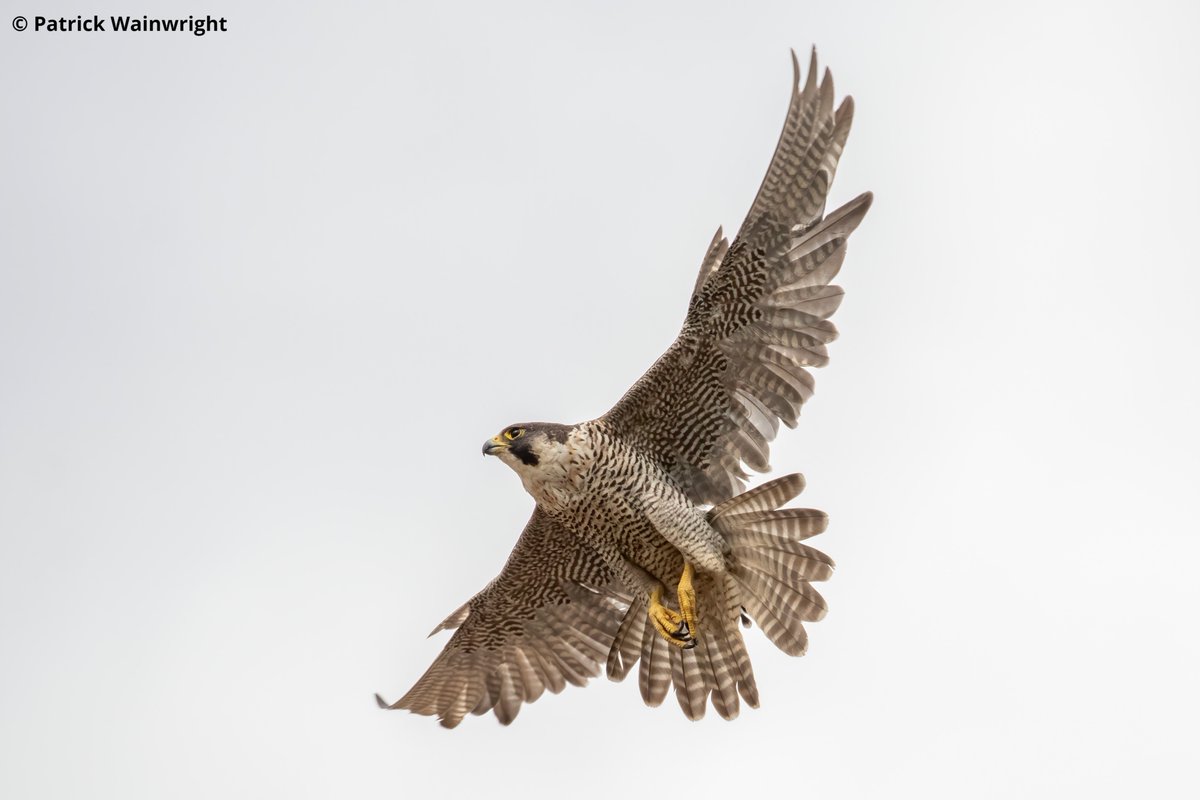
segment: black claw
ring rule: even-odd
[[[685,621],[681,622],[677,630],[671,633],[671,637],[677,641],[685,642],[684,649],[690,649],[696,646],[697,641],[692,635],[689,627]]]

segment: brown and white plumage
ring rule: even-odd
[[[675,343],[604,418],[611,429],[657,458],[696,503],[720,503],[743,489],[747,477],[742,462],[759,472],[769,470],[768,445],[778,432],[778,419],[794,428],[802,404],[812,395],[813,381],[806,368],[828,363],[826,345],[838,335],[829,318],[841,304],[842,288],[828,284],[840,269],[847,240],[870,206],[871,194],[863,194],[823,219],[825,200],[853,118],[853,103],[849,97],[833,112],[833,82],[829,71],[817,85],[815,49],[804,88],[799,87],[800,68],[793,52],[794,78],[793,98],[774,157],[747,218],[731,246],[718,233],[703,262],[683,328]]]
[[[568,684],[581,685],[598,673],[597,664],[604,661],[628,603],[612,593],[613,576],[595,552],[539,510],[535,510],[499,576],[433,631],[457,628],[446,647],[419,682],[395,705],[440,718],[447,727],[454,727],[466,714],[492,711],[506,724],[518,714],[520,703],[536,700],[544,691],[559,692]]]
[[[467,714],[492,711],[507,725],[523,704],[604,672],[619,681],[637,666],[643,700],[658,706],[672,686],[686,716],[698,720],[710,702],[723,718],[737,716],[741,700],[757,706],[759,695],[741,633],[748,614],[784,653],[802,655],[808,642],[803,623],[822,618],[826,604],[811,585],[830,576],[832,560],[801,542],[825,530],[826,516],[815,509],[780,509],[803,489],[803,478],[792,474],[741,494],[750,469],[765,472],[779,420],[792,427],[814,384],[806,368],[827,363],[826,346],[837,334],[829,319],[841,301],[842,289],[828,284],[841,266],[847,240],[871,205],[868,193],[824,216],[826,198],[851,124],[853,107],[849,97],[834,111],[832,76],[816,81],[815,51],[803,86],[797,61],[792,99],[775,155],[745,221],[731,245],[718,231],[704,257],[680,337],[606,415],[575,426],[535,423],[511,427],[484,446],[518,473],[538,505],[504,568],[495,580],[434,630],[458,628],[432,666],[410,691],[390,706],[436,716],[451,728]],[[689,650],[670,645],[646,618],[655,591],[670,590],[685,564],[696,566],[697,635]]]

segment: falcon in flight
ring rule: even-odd
[[[794,86],[783,130],[762,185],[732,245],[718,230],[703,259],[682,330],[668,350],[606,415],[574,425],[532,422],[509,425],[482,447],[515,471],[537,506],[499,575],[433,630],[456,629],[443,650],[411,690],[387,707],[436,716],[445,727],[455,727],[466,715],[493,712],[504,725],[515,719],[522,705],[571,684],[582,685],[603,668],[610,679],[621,680],[639,663],[640,694],[648,705],[659,706],[672,686],[686,716],[701,719],[709,702],[724,719],[737,716],[741,700],[757,708],[758,692],[741,631],[753,621],[785,654],[801,656],[808,645],[804,622],[822,619],[827,606],[812,584],[830,577],[833,561],[803,542],[826,529],[827,515],[814,509],[781,508],[803,490],[804,479],[793,473],[744,492],[749,470],[768,471],[768,450],[781,422],[791,428],[814,387],[808,368],[824,366],[836,330],[830,320],[844,292],[830,283],[843,263],[847,241],[872,204],[868,192],[826,215],[826,199],[852,123],[853,105],[850,96],[834,109],[834,86],[828,69],[817,84],[815,49],[804,84],[793,52]]]

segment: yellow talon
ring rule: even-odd
[[[657,631],[669,644],[686,649],[694,647],[696,643],[682,614],[666,607],[662,602],[663,589],[660,584],[652,590],[649,603],[648,614],[651,622]]]

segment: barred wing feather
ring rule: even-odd
[[[535,701],[545,692],[559,693],[567,684],[582,685],[601,671],[630,602],[612,586],[613,578],[597,553],[542,512],[536,509],[499,576],[434,630],[458,628],[435,661],[408,693],[390,705],[377,696],[380,706],[438,717],[444,727],[455,727],[468,713],[483,714],[492,709],[501,722],[508,725],[517,715],[522,704]]]
[[[842,265],[847,241],[870,207],[871,194],[865,193],[825,217],[825,203],[853,118],[853,102],[848,96],[835,112],[833,80],[828,70],[818,85],[814,50],[806,82],[801,87],[799,67],[793,52],[795,72],[792,100],[773,159],[749,213],[731,246],[718,232],[705,254],[681,334],[667,351],[603,418],[606,427],[659,462],[697,503],[721,503],[742,491],[749,476],[742,464],[760,473],[769,470],[769,445],[777,433],[779,420],[793,428],[803,404],[814,391],[808,368],[827,364],[826,346],[838,333],[829,319],[841,302],[842,290],[830,283]]]

